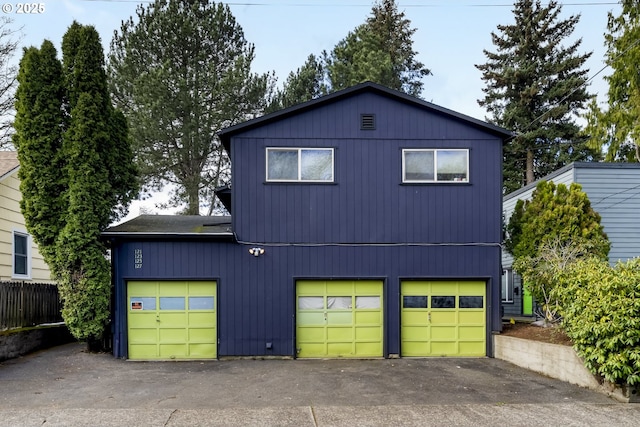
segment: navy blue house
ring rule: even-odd
[[[114,283],[113,342],[115,357],[137,359],[207,359],[229,356],[356,357],[492,356],[492,332],[501,331],[500,301],[501,277],[502,143],[511,135],[508,131],[369,82],[222,130],[219,136],[232,161],[232,186],[217,193],[232,215],[228,217],[168,216],[141,216],[102,233],[111,242]]]

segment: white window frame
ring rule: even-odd
[[[265,160],[266,168],[265,172],[266,176],[265,178],[267,182],[282,182],[305,183],[333,183],[335,180],[335,148],[315,147],[267,147],[266,150]],[[326,151],[331,153],[331,178],[324,180],[318,180],[302,179],[302,151]],[[269,178],[269,151],[297,151],[297,162],[298,168],[297,175],[297,179],[275,179]]]
[[[406,149],[402,149],[402,183],[426,183],[459,184],[468,184],[470,181],[469,158],[469,149],[451,149],[447,148],[433,149],[410,148]],[[466,170],[466,179],[458,181],[454,180],[453,181],[447,180],[438,180],[438,152],[462,152],[466,153],[466,162],[465,166]],[[433,180],[412,180],[406,178],[406,153],[412,152],[433,152],[434,162],[433,168],[434,170],[434,176]]]
[[[504,303],[514,303],[514,293],[513,274],[513,270],[509,269],[502,269],[501,288],[501,301]]]
[[[31,239],[30,235],[26,232],[18,230],[13,230],[12,235],[12,278],[17,279],[31,279],[31,269],[32,265],[31,252]],[[17,255],[26,256],[26,274],[20,274],[16,273],[17,266],[15,261]],[[17,254],[15,242],[16,242],[16,236],[20,237],[25,238],[26,250],[26,254]]]

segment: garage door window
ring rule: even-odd
[[[189,297],[189,310],[214,310],[214,297]]]
[[[483,308],[483,296],[459,296],[459,308],[463,309],[464,308],[473,308],[471,309],[479,308]]]
[[[356,296],[356,309],[380,309],[380,297],[376,296]]]
[[[349,296],[339,296],[337,297],[327,297],[327,309],[347,310],[352,308],[352,298]]]
[[[298,300],[298,306],[300,310],[319,310],[324,308],[324,302],[323,297],[311,297],[313,296],[305,297],[300,296]]]
[[[427,308],[427,302],[428,300],[427,296],[404,296],[403,299],[403,307],[406,308]]]
[[[160,297],[160,310],[185,310],[185,297]]]
[[[130,297],[130,310],[134,311],[145,310],[156,310],[156,301],[155,297]]]
[[[431,299],[431,308],[455,308],[455,296],[432,296]]]

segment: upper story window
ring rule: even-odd
[[[404,149],[402,161],[403,165],[403,182],[408,183],[465,183],[469,182],[469,149]]]
[[[334,182],[334,149],[330,148],[267,148],[266,164],[267,176],[267,181],[284,182]]]
[[[30,278],[30,261],[29,238],[28,234],[15,231],[13,233],[13,264],[12,277],[17,278]]]

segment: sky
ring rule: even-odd
[[[513,24],[513,1],[501,0],[398,0],[398,9],[404,13],[416,30],[413,36],[413,48],[418,52],[417,59],[433,72],[425,78],[422,99],[481,120],[486,120],[486,111],[476,102],[483,97],[481,74],[474,65],[486,63],[485,50],[496,52],[491,40],[491,32],[497,32],[497,25]],[[255,45],[256,58],[253,63],[253,71],[259,73],[274,72],[280,84],[289,73],[299,68],[310,54],[320,55],[323,50],[329,51],[351,31],[364,22],[371,13],[373,0],[240,0],[227,2],[235,19],[243,29],[246,40]],[[39,46],[46,38],[59,48],[63,35],[74,20],[82,24],[95,26],[100,34],[106,55],[114,32],[119,30],[122,21],[135,16],[136,8],[141,4],[146,7],[150,2],[137,0],[46,0],[22,3],[14,0],[0,0],[1,13],[13,20],[11,27],[20,30],[22,37],[20,46]],[[594,52],[585,67],[592,78],[588,91],[597,95],[601,103],[605,98],[607,86],[603,79],[612,70],[604,68],[604,37],[607,21],[607,12],[619,13],[620,7],[616,1],[575,0],[558,2],[562,5],[561,19],[577,14],[582,15],[573,35],[567,42],[582,38],[580,53]],[[24,5],[39,4],[34,11]],[[139,208],[133,205],[131,213],[137,215]],[[22,54],[21,47],[15,58],[17,63]]]

